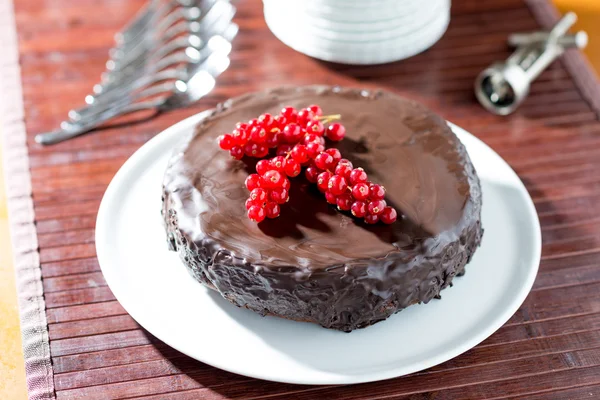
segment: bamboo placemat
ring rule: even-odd
[[[2,110],[14,133],[6,136],[8,157],[16,163],[8,173],[16,250],[21,296],[27,289],[22,277],[31,274],[30,284],[44,292],[44,297],[32,297],[38,312],[36,337],[41,350],[48,335],[52,366],[44,372],[43,389],[59,398],[236,399],[481,399],[485,398],[576,399],[600,397],[600,160],[599,85],[580,53],[572,51],[546,71],[533,86],[529,98],[517,113],[505,119],[488,114],[475,102],[471,87],[477,73],[493,61],[505,59],[510,53],[505,43],[509,32],[533,30],[551,24],[557,16],[548,2],[533,0],[453,0],[451,27],[442,40],[427,52],[402,62],[372,67],[344,66],[320,62],[296,53],[276,40],[264,25],[259,0],[241,0],[236,20],[242,29],[234,44],[231,67],[219,80],[216,89],[193,107],[138,124],[113,127],[46,149],[34,143],[33,135],[55,127],[70,108],[78,105],[100,76],[113,35],[141,6],[142,0],[56,0],[52,2],[21,0],[15,3],[22,83],[23,104],[21,108],[16,58],[3,63],[2,72],[13,71],[1,95],[11,95]],[[237,94],[277,85],[311,83],[374,84],[421,101],[451,121],[477,135],[502,155],[523,179],[536,204],[543,230],[543,252],[539,275],[530,296],[508,323],[483,343],[451,361],[411,376],[376,383],[334,387],[309,387],[266,382],[227,373],[195,361],[166,346],[136,324],[113,297],[99,270],[93,240],[95,217],[102,194],[117,169],[144,142],[173,123]],[[26,349],[27,364],[42,368],[47,357],[34,359]],[[29,371],[30,390],[39,375]],[[22,307],[22,319],[27,320],[28,307]]]
[[[0,1],[0,48],[3,54],[0,63],[0,124],[6,180],[6,188],[10,230],[14,253],[17,291],[21,325],[21,334],[25,359],[26,381],[31,400],[52,398],[54,394],[54,387],[48,334],[37,240],[34,222],[34,207],[31,194],[31,182],[28,162],[19,65],[13,8],[11,1]]]

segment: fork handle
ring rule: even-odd
[[[164,99],[157,99],[128,105],[124,107],[118,107],[109,109],[102,113],[92,120],[83,124],[71,123],[63,123],[64,126],[61,129],[36,135],[34,140],[38,143],[45,145],[55,144],[81,135],[94,129],[108,121],[121,116],[139,111],[157,108],[164,102]]]

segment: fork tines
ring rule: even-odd
[[[229,65],[228,55],[231,49],[230,43],[238,32],[238,26],[231,21],[236,10],[229,0],[150,0],[115,38],[116,45],[110,49],[105,71],[101,76],[100,82],[93,87],[93,92],[85,97],[86,106],[69,111],[69,119],[61,123],[61,130],[68,132],[59,136],[55,130],[52,137],[40,135],[35,139],[42,143],[52,143],[57,136],[62,140],[92,129],[108,120],[136,109],[146,109],[153,105],[160,107],[163,103],[156,98],[182,95],[181,87],[201,72],[206,73],[214,79]],[[192,96],[180,96],[177,101],[168,103],[184,106],[197,99]],[[216,56],[221,60],[217,63],[213,62]],[[136,108],[135,104],[142,102],[142,106]]]

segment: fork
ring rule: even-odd
[[[213,7],[205,17],[208,18],[210,13],[212,13],[213,19],[203,19],[204,26],[193,34],[189,34],[183,37],[178,37],[167,43],[162,44],[148,55],[138,67],[138,72],[133,74],[120,73],[114,72],[111,77],[105,77],[102,88],[98,94],[86,96],[86,103],[92,105],[102,101],[103,98],[112,90],[123,92],[127,85],[136,85],[137,80],[144,76],[157,73],[173,64],[184,62],[188,62],[193,63],[197,62],[198,52],[206,42],[202,37],[209,38],[226,30],[234,14],[235,10],[229,3],[218,3],[224,7]],[[183,53],[172,54],[177,50],[185,49]],[[111,100],[111,96],[106,99]]]
[[[96,95],[100,94],[120,83],[115,77],[129,77],[141,74],[145,65],[149,62],[148,57],[152,55],[156,58],[156,51],[173,46],[172,42],[177,40],[182,33],[199,36],[211,34],[210,29],[219,19],[230,21],[236,11],[231,4],[223,1],[205,0],[200,2],[200,7],[180,9],[164,16],[163,20],[159,21],[154,29],[147,30],[144,37],[124,51],[129,52],[124,56],[114,55],[107,63],[107,71],[101,75],[101,83],[94,86],[93,90]],[[185,32],[190,28],[196,32]],[[180,23],[173,25],[179,19]]]
[[[70,111],[69,116],[73,122],[84,123],[88,120],[109,108],[114,108],[123,103],[129,103],[147,97],[153,96],[163,91],[157,89],[156,84],[164,81],[177,80],[185,82],[189,80],[197,73],[206,68],[206,61],[210,55],[215,53],[228,54],[231,50],[231,42],[237,33],[238,27],[233,23],[223,34],[223,36],[217,35],[211,37],[201,49],[199,49],[192,62],[188,63],[183,67],[176,67],[163,70],[155,74],[146,76],[133,82],[131,86],[120,91],[110,91],[105,97],[101,97],[94,107],[86,107]]]
[[[164,84],[163,89],[170,91],[171,95],[141,102],[129,102],[119,107],[108,109],[102,112],[95,118],[84,124],[74,124],[68,128],[42,134],[36,135],[35,139],[38,143],[46,145],[53,144],[78,136],[91,130],[114,118],[136,112],[146,110],[156,109],[156,114],[187,106],[197,101],[212,90],[216,83],[215,78],[229,66],[229,59],[225,54],[213,53],[206,61],[205,68],[197,72],[186,82],[178,80],[171,84]]]
[[[230,43],[238,32],[238,26],[231,21],[236,9],[226,0],[151,0],[121,32],[115,35],[116,46],[110,50],[107,71],[102,74],[101,82],[93,87],[94,94],[86,96],[86,106],[69,111],[69,120],[61,122],[59,130],[36,135],[35,140],[42,144],[53,144],[88,132],[114,118],[139,111],[155,109],[157,114],[190,105],[211,91],[215,84],[215,80],[229,65]]]

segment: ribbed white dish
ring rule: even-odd
[[[430,21],[441,14],[449,12],[450,0],[429,0],[426,8],[421,6],[406,10],[404,14],[396,16],[388,15],[375,20],[363,18],[358,22],[350,20],[329,19],[324,15],[314,9],[306,9],[290,6],[289,3],[276,0],[265,0],[265,12],[268,12],[271,18],[285,21],[289,28],[307,35],[343,41],[354,40],[362,41],[371,40],[385,40],[398,37],[402,35],[414,32]]]
[[[420,21],[420,25],[414,27],[411,31],[399,32],[395,35],[389,35],[384,39],[373,39],[372,34],[357,32],[351,35],[324,35],[321,30],[316,30],[307,25],[295,24],[289,21],[294,18],[282,18],[281,14],[272,12],[271,7],[265,7],[265,17],[267,24],[276,37],[287,45],[298,51],[313,57],[327,61],[351,64],[378,64],[401,60],[415,55],[429,48],[439,40],[446,30],[450,20],[449,9],[445,8],[432,17],[433,19]]]
[[[378,64],[401,60],[415,55],[427,49],[439,40],[446,30],[450,19],[450,0],[285,0],[263,0],[265,17],[267,24],[276,37],[289,46],[298,51],[313,57],[328,61],[352,64]]]
[[[426,4],[421,0],[379,0],[378,5],[354,7],[339,5],[333,1],[269,0],[263,0],[266,7],[277,7],[285,11],[284,14],[294,15],[300,18],[304,15],[315,17],[326,21],[357,24],[366,23],[379,22],[401,18],[415,14],[417,12],[430,9],[432,5],[436,0],[426,0]]]

